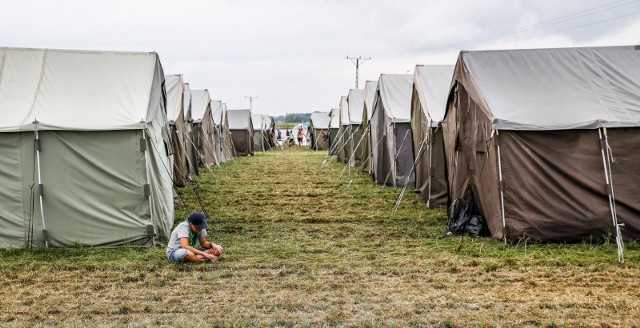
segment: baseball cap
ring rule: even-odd
[[[192,223],[198,230],[207,229],[208,227],[204,214],[196,212],[189,215],[188,220],[191,224]]]

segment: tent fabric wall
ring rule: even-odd
[[[183,104],[184,110],[185,132],[186,155],[189,174],[195,176],[199,175],[198,160],[198,152],[196,144],[193,126],[192,109],[192,96],[190,87],[188,83],[184,84]]]
[[[273,141],[275,124],[270,116],[266,115],[258,114],[252,114],[251,116],[253,127],[253,136],[254,150],[259,151],[265,151],[270,150],[275,146]]]
[[[181,75],[165,75],[165,86],[167,98],[167,117],[170,128],[171,139],[173,158],[172,156],[173,178],[174,182],[177,187],[183,187],[188,179],[188,169],[187,162],[185,125],[183,101],[184,91],[184,83]]]
[[[168,239],[173,216],[172,174],[169,153],[171,144],[165,109],[164,77],[157,53],[136,53],[0,48],[6,58],[8,52],[11,60],[0,65],[0,116],[11,116],[11,120],[3,121],[0,133],[0,149],[3,155],[0,161],[0,181],[3,187],[0,193],[0,247],[29,247],[29,223],[33,223],[33,238],[30,245],[41,246],[45,241],[42,222],[46,224],[48,246],[67,247],[76,245],[109,246],[132,245],[149,246]],[[40,85],[31,85],[33,65],[38,65]],[[35,133],[39,136],[40,166],[36,165]],[[78,88],[68,88],[67,81],[86,81]],[[35,99],[34,106],[21,104],[23,98]],[[37,188],[37,168],[42,178],[42,188]],[[43,61],[48,68],[41,71]],[[35,180],[36,188],[30,188]],[[71,117],[83,113],[80,117]]]
[[[340,129],[340,108],[332,108],[330,114],[329,137],[329,156],[337,156],[338,141]]]
[[[447,206],[448,198],[444,161],[444,148],[441,128],[439,124],[445,115],[448,92],[454,69],[454,65],[437,65],[429,66],[417,65],[415,71],[414,76],[411,109],[411,122],[413,145],[413,152],[415,156],[416,193],[419,201],[426,204],[432,208],[441,208]]]
[[[602,47],[474,52],[461,52],[456,66],[443,127],[449,188],[452,199],[462,197],[469,191],[473,193],[481,213],[486,219],[493,237],[513,242],[525,237],[543,241],[574,241],[586,239],[602,240],[615,233],[605,177],[604,153],[611,151],[615,160],[611,162],[612,188],[615,192],[615,205],[618,222],[626,224],[621,233],[625,240],[640,239],[640,205],[636,200],[640,184],[637,163],[640,159],[634,145],[640,144],[640,131],[637,116],[640,111],[640,52],[634,47]],[[600,141],[600,135],[607,132],[608,144]]]
[[[412,138],[410,127],[410,114],[412,83],[412,75],[394,75],[382,74],[378,83],[378,90],[374,104],[374,110],[371,123],[373,131],[371,140],[374,147],[372,158],[375,180],[378,184],[399,187],[407,186],[413,187],[415,180],[412,169],[413,163]]]
[[[216,141],[215,128],[210,104],[211,100],[208,90],[192,90],[192,108],[193,130],[195,142],[199,156],[199,163],[206,167],[209,167],[214,165],[219,166],[219,162],[216,156],[216,151],[215,147]]]
[[[227,114],[232,143],[236,156],[245,156],[254,154],[253,133],[253,124],[251,118],[251,110],[228,110]]]
[[[336,151],[337,159],[341,162],[346,163],[350,155],[346,145],[350,142],[350,135],[348,111],[348,107],[347,96],[341,96],[339,103],[339,114],[338,116],[339,120],[337,140]]]
[[[222,101],[218,100],[211,100],[210,104],[211,108],[214,126],[215,153],[219,163],[223,163],[229,160],[228,155],[225,151],[224,146],[224,138],[223,109],[223,105]]]
[[[317,150],[329,150],[329,145],[330,139],[329,130],[331,119],[330,112],[313,112],[310,117],[310,124],[309,129],[312,135],[312,149]]]
[[[361,165],[363,160],[362,153],[362,140],[364,133],[365,126],[363,126],[364,99],[364,89],[351,89],[348,94],[347,101],[348,104],[349,128],[350,135],[348,144],[346,146],[350,155],[347,161],[351,160],[349,164],[352,165]]]
[[[369,174],[373,174],[371,167],[371,155],[372,151],[371,138],[372,127],[370,124],[371,117],[373,112],[373,105],[377,89],[377,81],[366,81],[364,91],[364,96],[365,100],[364,104],[362,121],[364,126],[368,126],[370,128],[364,130],[365,135],[362,144],[362,154],[361,156],[363,160],[362,165],[362,171]]]
[[[229,158],[232,159],[237,156],[233,147],[231,135],[229,127],[228,118],[228,111],[226,103],[223,103],[222,116],[222,130],[223,142],[222,140],[223,147],[228,155]]]

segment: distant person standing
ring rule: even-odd
[[[302,145],[304,135],[303,132],[303,128],[300,128],[298,132],[297,137],[299,147],[303,146]]]
[[[282,139],[282,133],[280,129],[278,129],[277,132],[277,136],[278,140]]]

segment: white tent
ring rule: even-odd
[[[148,246],[168,238],[173,220],[173,198],[170,160],[167,151],[170,144],[163,85],[164,75],[157,53],[108,52],[38,49],[0,48],[0,180],[0,247],[13,247],[46,245],[57,247],[73,246],[78,244],[99,246],[140,245]]]

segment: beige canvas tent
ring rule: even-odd
[[[228,117],[228,108],[226,103],[222,103],[222,137],[223,135],[222,143],[225,149],[227,149],[227,153],[230,159],[237,157],[235,150],[232,143],[232,138],[229,126]]]
[[[187,163],[186,139],[183,101],[184,91],[184,84],[182,75],[165,75],[165,82],[167,105],[167,117],[170,128],[171,141],[173,154],[172,161],[174,184],[179,187],[185,186],[189,173]]]
[[[215,151],[216,157],[220,163],[226,162],[232,157],[231,153],[229,149],[225,147],[224,140],[224,135],[225,123],[223,120],[224,116],[223,109],[223,105],[222,101],[218,100],[211,100],[210,106],[211,106],[212,113],[214,125],[214,131]]]
[[[374,179],[378,184],[396,187],[414,186],[412,139],[410,127],[410,117],[412,82],[413,75],[382,74],[379,79],[377,93],[374,102],[374,108],[371,120],[372,136],[372,145],[378,145],[373,150],[372,162],[374,175]]]
[[[363,126],[364,96],[364,89],[351,89],[348,94],[347,99],[349,124],[348,128],[349,134],[348,142],[346,142],[345,146],[348,150],[349,156],[347,159],[349,165],[358,166],[362,164],[363,157],[362,156],[362,145],[365,129],[368,127]]]
[[[339,103],[339,116],[338,114],[339,122],[339,128],[337,137],[336,152],[337,157],[340,162],[346,163],[350,155],[349,150],[347,146],[350,141],[349,137],[350,137],[349,121],[348,108],[347,96],[341,96]]]
[[[198,162],[198,151],[194,136],[192,112],[192,95],[189,83],[185,83],[183,93],[184,122],[185,126],[185,133],[186,155],[187,163],[189,174],[195,176],[199,175]]]
[[[372,128],[370,124],[370,120],[373,112],[373,104],[377,90],[377,81],[366,81],[364,91],[364,106],[362,116],[363,127],[365,125],[364,136],[362,146],[362,171],[369,174],[372,174],[371,167],[371,159],[372,153],[371,136]]]
[[[247,109],[238,109],[236,110],[228,110],[227,114],[232,144],[235,150],[236,156],[245,156],[254,154],[253,133],[253,125],[251,117],[251,111]]]
[[[411,125],[413,136],[413,147],[416,185],[415,189],[419,201],[432,208],[441,208],[447,206],[448,194],[445,172],[444,146],[442,130],[439,125],[445,114],[449,87],[451,83],[454,67],[453,65],[419,65],[415,67],[411,108]]]
[[[192,131],[194,138],[194,142],[198,152],[198,163],[206,167],[215,165],[219,166],[219,162],[216,156],[216,151],[215,128],[210,103],[211,101],[209,91],[205,89],[203,90],[192,90],[192,110],[191,114],[193,122],[193,127]]]
[[[109,52],[39,49],[0,48],[0,196],[0,247],[48,246],[53,247],[67,247],[77,245],[110,246],[129,245],[150,246],[168,238],[174,217],[171,169],[169,154],[171,141],[165,112],[164,75],[158,55],[152,52]]]
[[[330,132],[329,128],[331,119],[330,112],[315,112],[310,115],[309,129],[311,136],[311,149],[316,150],[329,150],[329,139],[330,137],[329,132]]]
[[[640,48],[623,47],[579,48],[461,52],[457,62],[443,126],[450,198],[473,197],[493,236],[513,242],[523,238],[545,241],[573,241],[585,238],[603,239],[610,235],[630,240],[640,239],[640,183],[638,146],[640,141]],[[625,224],[623,231],[618,224]]]
[[[263,151],[272,150],[274,146],[274,139],[275,123],[271,117],[267,115],[259,114],[252,114],[251,116],[253,127],[253,142],[255,151]]]
[[[338,140],[340,136],[339,137],[340,127],[340,108],[333,108],[330,112],[329,136],[329,148],[328,155],[333,156],[337,155],[337,152],[339,144]]]

